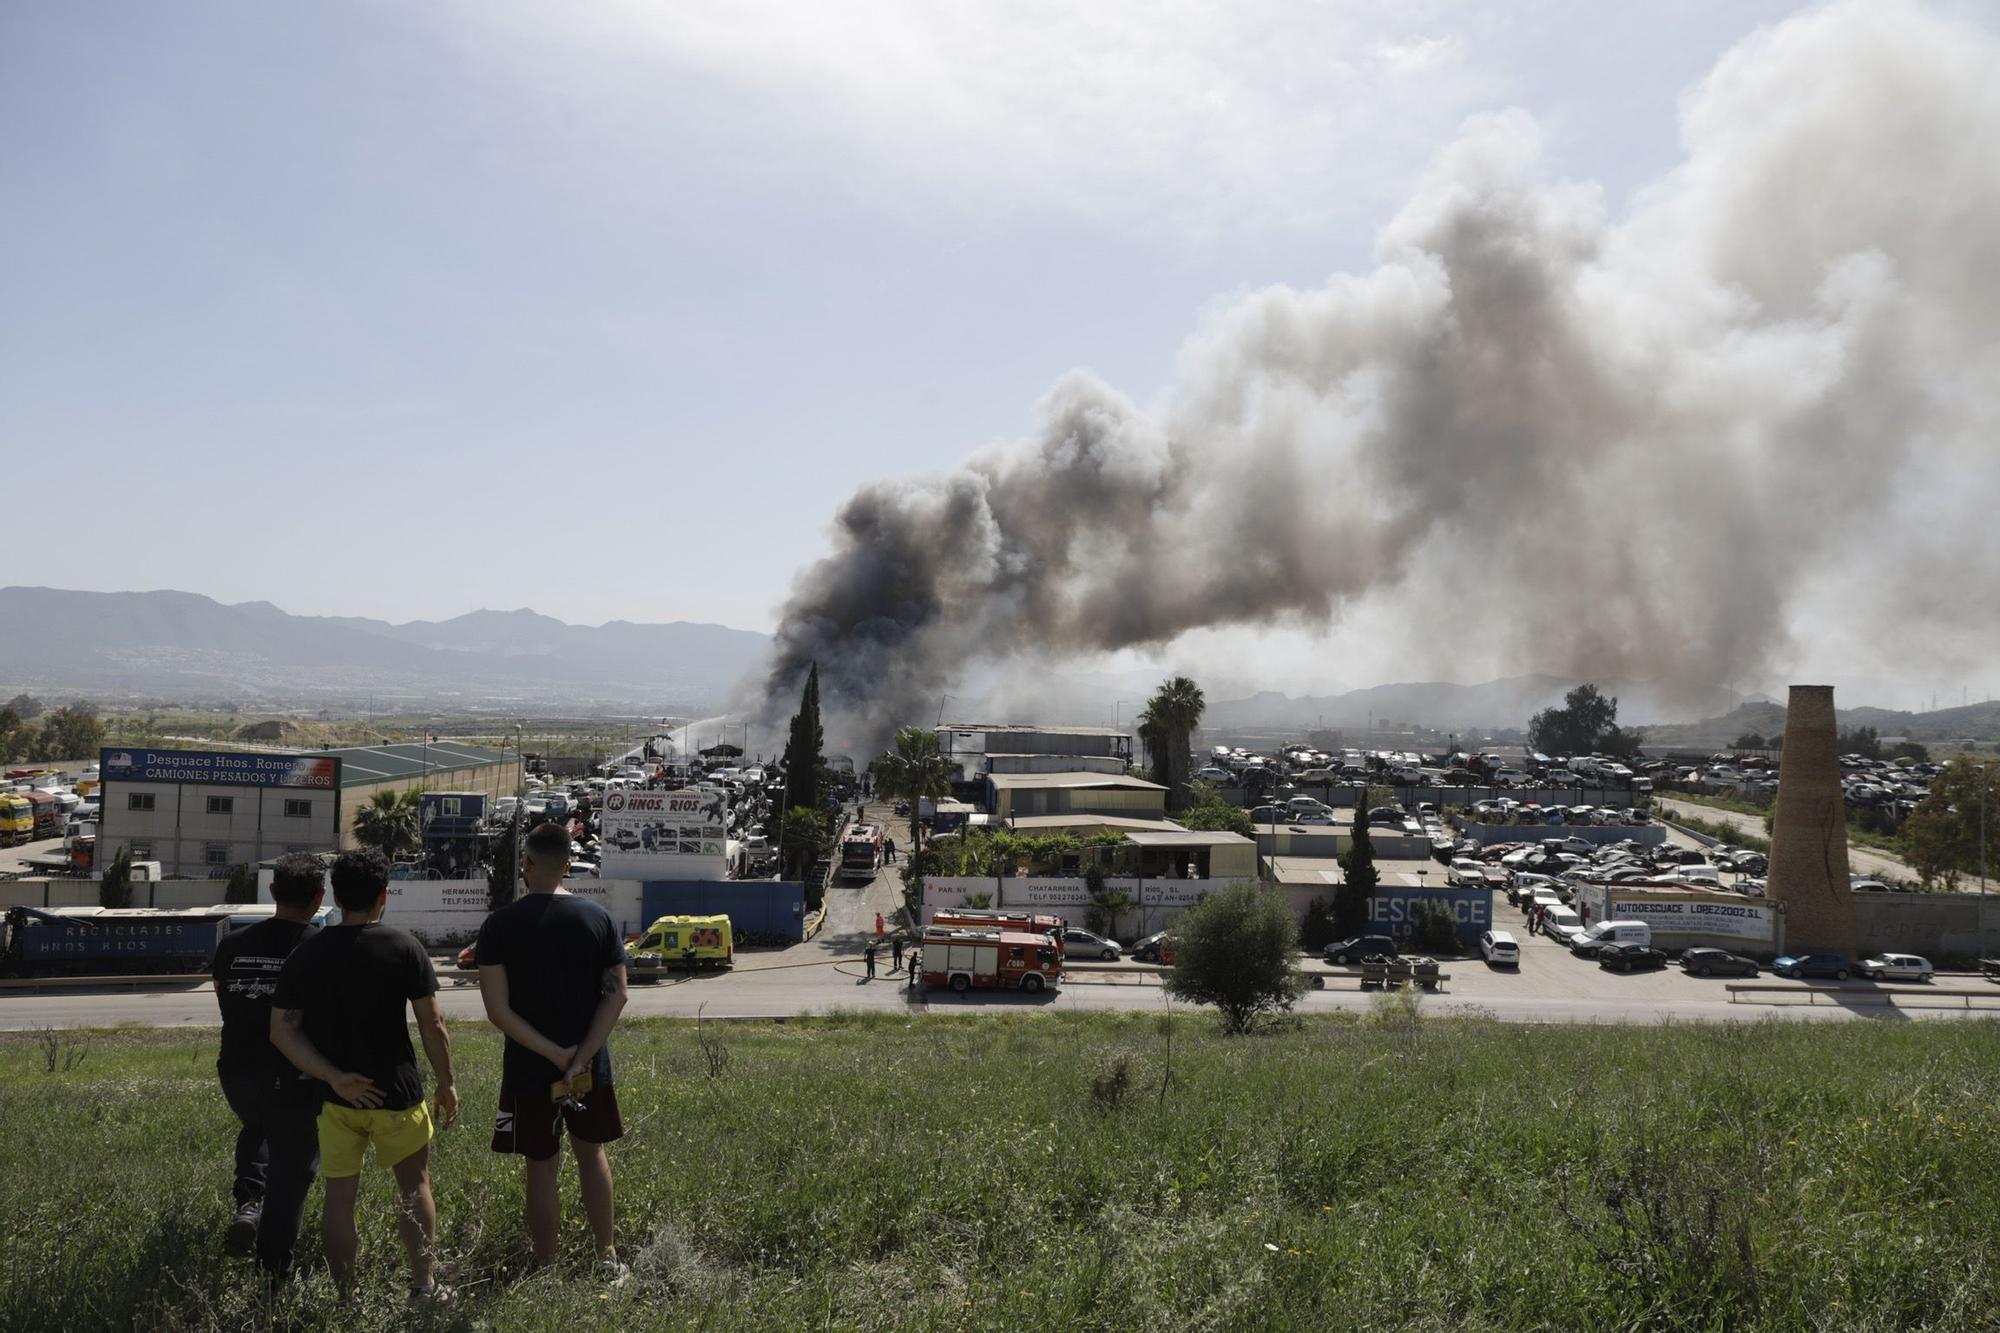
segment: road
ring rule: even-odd
[[[1161,1011],[1169,1007],[1157,970],[1130,965],[1073,964],[1065,985],[1047,995],[912,993],[890,978],[886,950],[878,980],[865,979],[859,951],[873,931],[875,911],[892,912],[898,883],[887,870],[868,885],[831,889],[828,924],[816,939],[784,950],[741,953],[733,970],[634,986],[628,1014],[635,1016],[778,1018],[845,1010],[958,1014],[1010,1013],[1036,1009]],[[1696,1021],[1838,1021],[1867,1018],[1888,1022],[1967,1016],[1962,1008],[1885,1007],[1864,982],[1851,989],[1765,977],[1758,982],[1782,988],[1757,1002],[1731,1004],[1724,980],[1688,977],[1676,969],[1625,976],[1604,971],[1543,937],[1527,935],[1523,915],[1500,897],[1495,902],[1496,927],[1512,930],[1522,947],[1519,969],[1490,969],[1477,959],[1450,961],[1445,991],[1421,1000],[1427,1014],[1484,1016],[1512,1022],[1662,1023]],[[217,1021],[214,995],[206,985],[162,993],[0,994],[0,1030],[112,1026],[213,1027]],[[1345,976],[1334,976],[1327,989],[1309,992],[1299,1006],[1304,1013],[1368,1012],[1381,1001]],[[484,1020],[477,986],[446,980],[440,999],[446,1015],[458,1023]],[[2000,989],[1974,977],[1941,977],[1937,990],[1978,989],[1989,1017],[2000,1004]],[[1931,1005],[1963,1004],[1939,994]]]
[[[1749,815],[1663,797],[1657,803],[1668,816],[1692,816],[1725,823],[1738,830],[1762,838],[1768,838],[1761,815]],[[1919,878],[1916,872],[1898,858],[1875,850],[1850,846],[1848,850],[1851,873],[1913,881]]]

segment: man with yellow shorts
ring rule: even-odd
[[[324,1183],[323,1241],[331,1275],[343,1295],[352,1290],[358,1243],[354,1216],[360,1175],[372,1148],[375,1164],[392,1172],[397,1183],[399,1229],[412,1274],[412,1301],[445,1301],[452,1295],[434,1276],[436,1219],[428,1172],[429,1145],[435,1128],[450,1125],[458,1109],[449,1039],[436,1003],[437,982],[428,955],[414,936],[380,922],[387,905],[389,864],[377,851],[342,854],[329,875],[343,920],[301,944],[287,957],[272,1003],[272,1041],[293,1065],[328,1088],[316,1123]],[[405,1005],[414,1013],[437,1085],[433,1106],[427,1106],[406,1023]]]

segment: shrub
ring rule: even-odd
[[[1437,903],[1420,903],[1413,912],[1410,933],[1410,942],[1413,948],[1426,953],[1456,953],[1460,946],[1456,923],[1448,909]]]
[[[1299,945],[1297,929],[1285,900],[1277,893],[1254,884],[1239,882],[1198,902],[1181,915],[1174,926],[1179,939],[1175,963],[1166,980],[1166,989],[1176,998],[1217,1006],[1225,1033],[1247,1032],[1261,1015],[1278,1010],[1289,1010],[1308,986],[1296,963]]]

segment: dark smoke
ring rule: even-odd
[[[819,661],[826,701],[870,747],[900,723],[929,720],[970,664],[1009,658],[1044,660],[1168,642],[1198,627],[1294,625],[1332,632],[1363,599],[1390,597],[1411,607],[1402,642],[1413,664],[1452,666],[1454,645],[1479,644],[1492,665],[1602,679],[1650,679],[1700,695],[1792,662],[1820,628],[1797,620],[1829,599],[1897,643],[1928,633],[1990,650],[1990,625],[1965,640],[1960,607],[1992,602],[1995,425],[2000,425],[2000,55],[1991,36],[1893,4],[1844,4],[1754,35],[1725,58],[1683,107],[1684,162],[1613,222],[1595,188],[1543,180],[1534,123],[1517,111],[1471,122],[1380,240],[1377,269],[1308,291],[1274,287],[1239,301],[1190,340],[1179,387],[1151,412],[1081,373],[1060,381],[1044,401],[1038,438],[975,459],[948,477],[867,485],[839,511],[831,554],[801,574],[782,615],[765,712],[789,712],[807,661]],[[1933,576],[1936,501],[1953,514],[1990,516],[1965,534],[1962,600],[1902,595]]]

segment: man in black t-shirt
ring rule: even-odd
[[[602,907],[561,887],[570,862],[570,837],[561,826],[547,822],[533,829],[524,841],[523,877],[528,893],[486,919],[476,947],[484,1006],[490,1021],[506,1035],[502,1084],[492,1149],[524,1156],[527,1225],[535,1263],[546,1266],[556,1259],[559,1212],[558,1174],[560,1137],[567,1128],[600,1263],[614,1285],[628,1276],[615,1248],[612,1176],[604,1145],[622,1136],[608,1037],[626,1001],[625,951],[614,921]]]
[[[380,922],[387,905],[389,863],[376,851],[343,854],[334,862],[330,878],[343,919],[297,947],[284,965],[273,1001],[271,1040],[295,1067],[327,1086],[317,1125],[325,1186],[323,1241],[332,1277],[343,1294],[351,1290],[358,1242],[354,1215],[360,1172],[372,1143],[378,1164],[393,1171],[399,1195],[399,1227],[411,1268],[413,1299],[448,1299],[450,1292],[434,1282],[435,1209],[428,1176],[429,1145],[436,1125],[448,1126],[456,1115],[457,1099],[448,1037],[436,1001],[437,983],[429,957],[414,936]],[[437,1078],[434,1108],[427,1108],[405,1018],[405,1006],[414,1011],[430,1064]]]
[[[271,998],[284,962],[300,942],[318,931],[313,922],[324,896],[324,869],[316,858],[303,854],[284,857],[275,865],[271,886],[273,917],[227,934],[218,945],[211,970],[223,1024],[217,1071],[226,1100],[241,1124],[235,1147],[234,1215],[225,1237],[237,1253],[255,1253],[262,1268],[279,1277],[290,1276],[307,1193],[319,1166],[315,1122],[319,1102],[317,1085],[299,1073],[270,1043]]]

